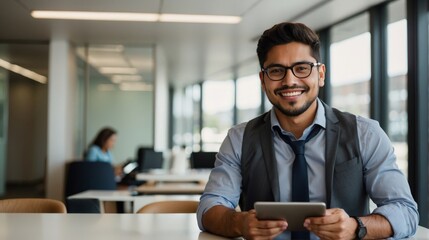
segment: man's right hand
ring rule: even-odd
[[[232,209],[219,205],[211,208],[203,215],[203,223],[204,227],[208,232],[227,237],[243,237],[250,240],[273,239],[287,229],[288,223],[284,220],[257,220],[255,210],[251,210],[247,212],[237,212],[233,209]]]
[[[243,232],[243,237],[246,239],[254,239],[252,240],[261,239],[273,239],[287,229],[288,223],[284,220],[258,220],[256,217],[256,210],[251,210],[244,215],[243,228],[242,226]]]

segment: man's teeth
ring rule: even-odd
[[[297,96],[301,94],[303,92],[299,91],[295,91],[293,92],[289,92],[281,93],[282,96],[287,97]]]

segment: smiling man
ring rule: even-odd
[[[319,88],[324,86],[326,65],[320,63],[319,40],[316,34],[302,23],[280,23],[265,31],[258,42],[257,52],[261,68],[259,75],[262,87],[273,106],[270,111],[250,121],[231,128],[216,157],[215,168],[211,171],[210,179],[202,196],[197,214],[199,225],[202,230],[228,237],[242,236],[248,239],[375,239],[392,237],[402,238],[414,235],[418,222],[417,206],[411,195],[407,180],[396,165],[396,159],[391,142],[376,121],[346,113],[330,107],[318,99]],[[304,223],[306,232],[288,232],[288,223],[284,220],[257,220],[253,206],[256,201],[299,202],[324,202],[328,208],[324,217],[307,218]],[[369,209],[369,198],[378,206],[371,213]],[[242,211],[236,211],[238,204]]]

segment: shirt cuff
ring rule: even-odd
[[[375,214],[379,214],[385,217],[389,222],[391,226],[393,231],[393,235],[391,239],[400,239],[404,238],[409,237],[415,234],[416,229],[415,225],[412,221],[409,216],[404,216],[403,211],[409,211],[405,209],[400,209],[405,207],[401,205],[396,203],[397,204],[390,204],[381,206],[377,208],[372,212]]]
[[[203,214],[211,208],[215,206],[220,205],[233,209],[234,209],[234,206],[227,200],[222,197],[217,196],[213,195],[204,195],[200,198],[200,202],[197,211],[197,219],[200,230],[205,231],[205,229],[203,226],[202,222],[202,218]]]

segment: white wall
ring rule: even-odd
[[[48,140],[46,196],[50,198],[58,199],[62,200],[64,195],[64,175],[65,163],[69,160],[75,158],[74,153],[74,131],[73,129],[75,116],[74,113],[75,107],[74,105],[76,101],[72,98],[76,95],[76,64],[74,54],[68,41],[60,37],[53,37],[50,42],[49,61],[48,97]]]
[[[159,45],[155,47],[155,104],[154,108],[155,118],[155,133],[154,146],[157,151],[164,151],[168,149],[168,110],[169,108],[168,103],[169,101],[167,72],[168,68],[164,50],[163,50]]]

